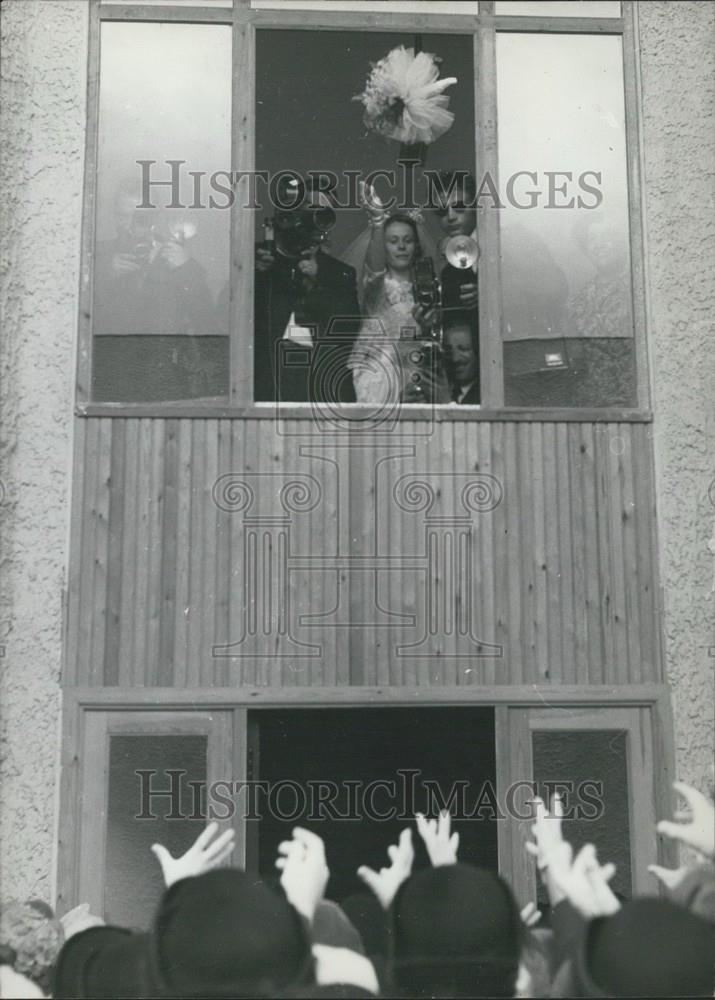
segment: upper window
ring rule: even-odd
[[[221,304],[228,294],[230,217],[227,211],[212,210],[194,195],[192,169],[216,172],[231,163],[231,28],[226,25],[158,23],[137,24],[109,21],[101,24],[101,59],[93,307],[93,399],[100,401],[148,401],[227,397],[229,366],[227,324]]]
[[[620,3],[485,4],[447,3],[283,3],[255,0],[248,6],[208,0],[183,17],[150,0],[144,17],[106,0],[99,6],[96,176],[89,203],[95,205],[91,267],[91,402],[219,404],[258,414],[281,404],[360,404],[374,411],[449,406],[466,414],[478,407],[632,408],[638,405],[633,294],[621,8]],[[377,19],[364,31],[360,14]]]

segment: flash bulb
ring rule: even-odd
[[[455,268],[465,270],[473,267],[479,258],[479,247],[477,241],[471,237],[466,235],[462,236],[453,236],[445,243],[445,255],[449,264]]]

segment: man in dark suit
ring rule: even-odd
[[[474,327],[467,316],[460,319],[455,318],[445,329],[443,343],[452,392],[452,400],[461,405],[480,405],[478,340],[474,340]]]
[[[286,253],[279,236],[274,246],[258,246],[256,252],[254,383],[255,401],[308,402],[330,403],[355,401],[352,379],[347,363],[360,322],[355,270],[321,250],[322,231],[306,232],[302,250]],[[323,208],[321,198],[308,194],[308,204]]]

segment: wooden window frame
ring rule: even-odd
[[[207,733],[209,740],[208,778],[248,778],[250,734],[248,713],[265,709],[309,708],[314,709],[405,707],[494,707],[497,757],[497,797],[514,780],[532,780],[530,740],[533,729],[626,729],[630,732],[629,805],[634,891],[657,891],[655,884],[646,884],[645,864],[652,862],[673,866],[678,862],[673,844],[644,832],[643,802],[650,820],[671,815],[674,803],[671,788],[674,764],[673,727],[669,693],[665,685],[647,684],[618,686],[545,686],[300,688],[64,688],[57,906],[61,914],[81,901],[103,906],[108,740],[112,732],[160,733]],[[498,823],[499,867],[522,902],[535,898],[534,874],[523,847],[527,824],[511,821]],[[232,863],[242,868],[246,863],[247,841],[256,831],[237,814],[233,819],[237,843]],[[651,792],[633,786],[635,752],[651,784]]]
[[[250,172],[255,166],[255,32],[266,29],[436,32],[473,35],[476,138],[475,177],[489,173],[498,184],[496,33],[519,32],[612,35],[622,36],[631,273],[638,406],[632,408],[504,407],[504,389],[499,216],[488,211],[482,221],[483,251],[479,271],[480,301],[480,369],[482,373],[482,409],[411,405],[400,413],[400,421],[509,420],[613,422],[651,422],[647,345],[639,127],[639,74],[637,44],[637,9],[632,0],[622,0],[620,18],[495,15],[493,0],[480,0],[478,14],[458,14],[251,9],[249,0],[233,0],[233,7],[157,6],[138,3],[102,4],[100,0],[90,0],[85,188],[82,235],[76,411],[81,416],[110,416],[278,419],[320,419],[321,407],[311,404],[253,402],[253,270],[239,250],[255,243],[255,213],[239,208],[240,195],[231,209],[230,272],[229,394],[225,403],[212,400],[163,401],[150,403],[98,403],[91,400],[93,271],[98,147],[100,32],[102,22],[159,22],[231,25],[233,44],[231,169]],[[370,414],[370,408],[348,403],[351,421]]]

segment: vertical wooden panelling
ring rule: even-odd
[[[188,649],[190,629],[189,616],[191,611],[190,582],[192,562],[191,539],[191,514],[193,494],[192,472],[193,468],[192,433],[192,422],[183,419],[178,425],[176,533],[175,537],[176,553],[175,560],[176,572],[174,608],[166,608],[169,625],[173,631],[173,657],[175,686],[187,686],[189,673]]]
[[[616,684],[661,680],[654,557],[654,511],[647,426],[638,424],[442,421],[434,424],[399,424],[390,435],[345,442],[318,438],[310,420],[279,428],[273,421],[83,418],[78,429],[67,633],[66,682],[81,684],[187,686],[404,685],[521,683]],[[271,593],[255,594],[245,547],[247,511],[223,510],[212,495],[217,479],[228,472],[253,477],[255,537],[275,572],[264,580]],[[250,642],[240,642],[251,614],[270,614],[283,578],[289,579],[292,631],[299,642],[322,646],[321,652],[292,658],[266,620]],[[494,510],[471,513],[471,537],[459,523],[467,514],[460,491],[471,473],[493,475],[503,494]],[[458,633],[458,618],[463,601],[470,603],[471,631],[480,641],[503,645],[503,656],[469,656]],[[435,491],[430,513],[397,501],[393,492],[401,477]],[[300,480],[320,485],[319,503],[304,510],[285,507],[284,484]],[[457,565],[472,538],[471,594],[459,579]],[[232,644],[226,656],[214,656],[214,646]],[[442,624],[430,635],[430,599],[433,620]]]
[[[122,579],[122,555],[124,519],[123,510],[126,496],[125,477],[125,420],[110,421],[111,445],[109,455],[110,466],[109,483],[108,537],[106,583],[105,626],[103,661],[104,685],[115,686],[119,683],[120,624],[120,603]]]
[[[558,682],[563,651],[563,630],[568,621],[561,606],[562,590],[560,579],[565,568],[564,563],[569,556],[562,551],[559,530],[559,519],[563,514],[563,501],[569,498],[560,496],[559,489],[558,465],[559,459],[558,439],[559,425],[546,424],[542,426],[543,438],[543,468],[544,558],[542,569],[545,592],[543,614],[545,651],[538,664],[537,680],[539,684]]]
[[[501,520],[506,502],[504,484],[494,469],[492,439],[498,427],[492,424],[480,423],[473,427],[466,426],[458,428],[464,436],[476,435],[478,443],[476,460],[471,462],[472,455],[468,455],[469,471],[493,476],[499,483],[501,498],[489,515],[488,519],[481,519],[476,530],[475,558],[479,566],[477,605],[479,611],[476,622],[476,634],[483,642],[502,643],[497,624],[495,593],[496,589],[496,575],[494,571],[496,564],[496,539],[499,532],[503,535]],[[481,671],[474,670],[470,676],[471,683],[498,684],[505,658],[489,656],[480,663]]]
[[[215,512],[217,540],[216,545],[216,558],[214,567],[215,579],[215,623],[211,645],[230,642],[229,621],[232,552],[230,544],[231,538],[230,515],[222,512],[212,500],[212,507]],[[232,421],[222,419],[218,424],[218,457],[217,476],[232,469]],[[213,665],[214,685],[224,686],[228,683],[229,669],[227,659],[211,657]],[[211,651],[207,645],[206,655],[211,656]]]
[[[616,683],[627,683],[630,675],[628,632],[632,629],[636,635],[638,631],[638,616],[630,618],[626,604],[627,571],[624,561],[626,553],[626,539],[631,535],[624,498],[625,463],[630,464],[629,441],[622,435],[622,425],[600,428],[601,436],[607,443],[608,468],[606,475],[609,485],[610,502],[600,529],[609,537],[610,559],[608,574],[613,582],[612,593],[613,597],[612,604],[613,617],[611,622],[613,658],[609,663],[611,669],[608,679]],[[602,569],[602,578],[606,575]]]
[[[175,682],[176,640],[174,615],[177,597],[178,554],[179,472],[179,420],[166,420],[163,444],[162,506],[160,510],[160,524],[157,530],[160,534],[161,543],[160,597],[159,645],[156,674],[156,681],[159,686],[170,686]]]
[[[219,636],[219,642],[233,643],[240,637],[243,620],[243,593],[242,578],[245,558],[243,538],[244,536],[242,518],[233,516],[228,519],[229,534],[227,542],[230,548],[228,623],[227,635],[223,640]],[[223,474],[234,473],[247,468],[249,462],[248,451],[248,433],[252,426],[242,421],[233,421],[231,425],[231,449],[230,466],[222,470]],[[223,656],[228,686],[239,687],[244,681],[244,664],[239,657]]]
[[[644,425],[631,428],[633,470],[637,545],[637,569],[638,604],[641,609],[639,650],[643,681],[650,679],[662,681],[664,677],[663,657],[659,624],[660,591],[655,553],[657,549],[655,499],[651,453],[650,426]]]
[[[111,442],[112,420],[102,419],[99,423],[94,460],[96,464],[91,515],[94,521],[94,541],[92,565],[92,613],[90,656],[90,667],[92,682],[101,686],[104,682],[105,632],[107,612],[107,572],[109,553],[110,477],[112,449]]]
[[[166,454],[166,421],[151,421],[149,429],[151,453],[150,467],[147,551],[147,624],[145,642],[145,665],[147,682],[151,685],[161,685],[161,678],[159,669],[162,613],[164,609],[162,598],[162,571],[164,540],[162,531],[164,515],[164,473]]]
[[[490,574],[494,596],[494,609],[493,628],[489,637],[494,642],[502,647],[502,655],[495,667],[497,674],[496,683],[508,683],[508,678],[512,676],[511,658],[512,652],[510,645],[511,624],[509,610],[509,588],[508,559],[510,519],[508,513],[514,498],[515,484],[509,481],[506,457],[509,449],[508,424],[502,423],[490,426],[490,447],[492,462],[492,473],[502,487],[503,499],[492,514],[493,540],[493,561]]]
[[[560,635],[560,652],[555,646],[551,648],[549,667],[549,679],[556,684],[563,683],[567,677],[573,678],[576,659],[576,633],[574,617],[574,587],[573,498],[570,490],[571,474],[571,457],[569,447],[569,426],[562,423],[556,425],[555,457],[557,502],[558,560],[551,568],[558,578],[558,588],[555,600],[556,606],[552,613],[556,619],[552,626]]]
[[[521,511],[523,504],[521,481],[519,445],[520,441],[519,424],[505,424],[505,463],[504,476],[510,495],[506,506],[507,514],[506,537],[507,541],[504,566],[495,566],[495,572],[503,573],[508,581],[508,594],[503,613],[506,626],[505,661],[505,682],[523,683],[524,677],[523,661],[524,657],[523,630],[524,606],[521,588],[529,571],[522,558],[523,548],[521,528]]]
[[[595,431],[594,424],[580,424],[582,450],[581,477],[584,517],[583,530],[586,588],[587,626],[587,673],[585,683],[590,683],[592,677],[599,678],[598,684],[603,675],[604,653],[603,632],[600,614],[601,602],[605,584],[612,593],[613,581],[607,577],[603,578],[601,573],[598,550],[599,508],[596,492]]]
[[[189,539],[190,557],[189,586],[189,600],[186,613],[187,635],[187,685],[198,686],[202,683],[202,668],[203,658],[202,639],[203,597],[203,576],[202,569],[204,556],[203,533],[203,513],[205,501],[206,459],[206,439],[207,421],[200,420],[191,422],[192,436],[192,461],[190,531]]]
[[[133,603],[137,584],[138,567],[136,541],[140,505],[143,494],[138,474],[140,455],[140,436],[141,422],[137,420],[116,421],[123,427],[124,476],[121,488],[123,492],[123,512],[121,566],[121,591],[118,601],[119,649],[118,684],[126,688],[134,683],[134,646],[135,626]]]
[[[216,661],[212,655],[212,648],[215,642],[217,613],[216,572],[219,510],[213,501],[212,489],[219,475],[218,456],[219,443],[218,438],[219,420],[212,419],[205,421],[205,438],[204,442],[205,456],[204,476],[198,494],[201,504],[200,528],[202,543],[201,559],[197,567],[197,575],[202,584],[200,600],[199,624],[201,636],[198,650],[201,685],[212,686],[216,684]]]

